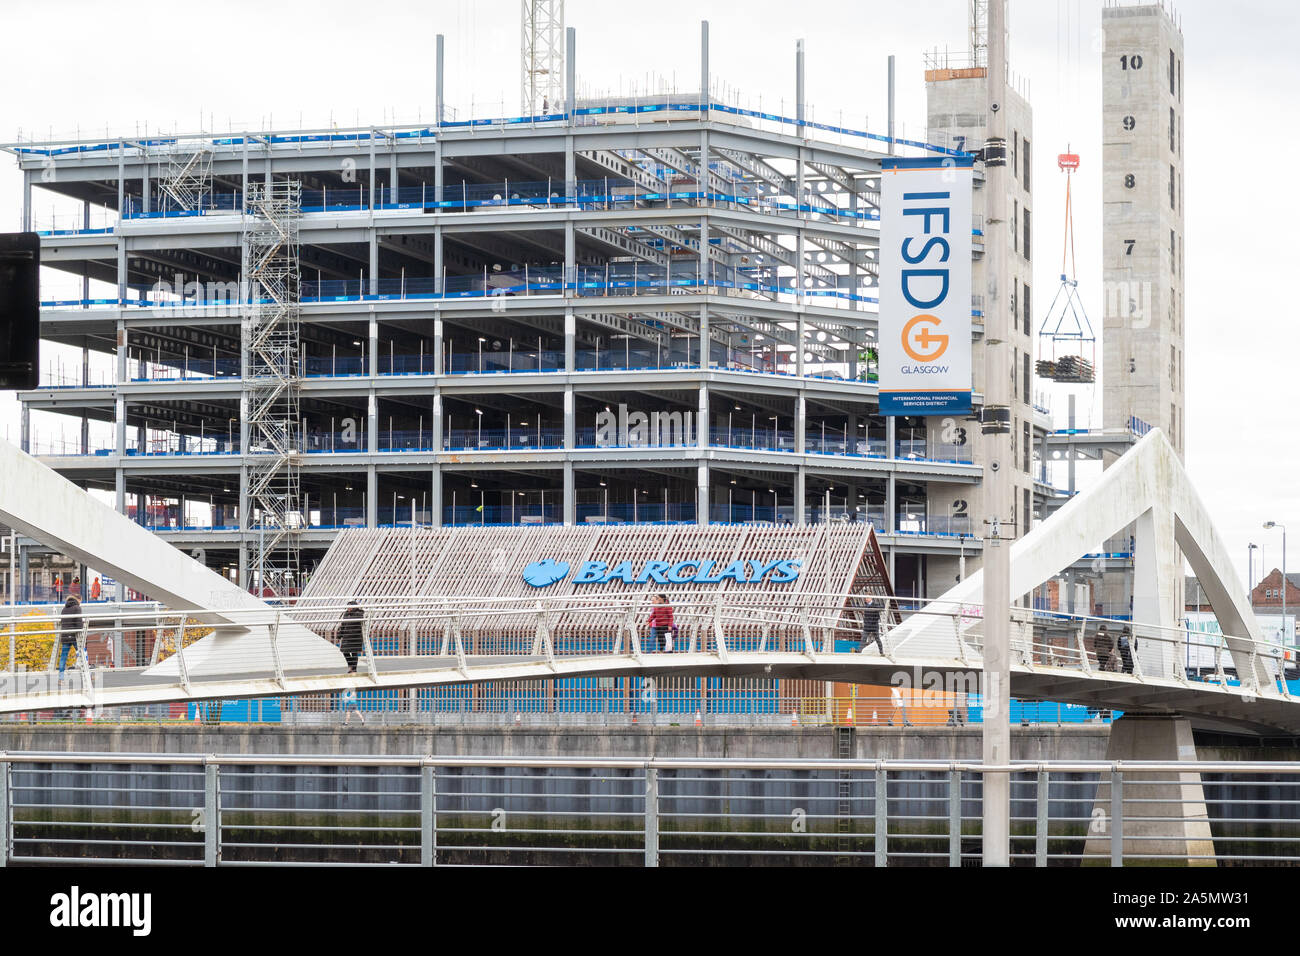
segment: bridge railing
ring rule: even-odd
[[[1031,669],[1042,667],[1065,668],[1100,677],[1111,674],[1228,684],[1239,680],[1258,689],[1276,681],[1283,694],[1289,693],[1284,682],[1288,672],[1295,672],[1297,664],[1289,647],[1243,635],[1219,634],[1191,630],[1186,626],[1164,626],[1130,620],[1017,607],[1012,607],[1010,636],[1012,663]],[[936,600],[917,602],[903,623],[889,628],[893,633],[886,643],[894,656],[940,656],[955,647],[959,654],[982,655],[984,636],[983,605]]]
[[[421,658],[453,658],[459,667],[491,657],[535,662],[578,657],[615,657],[650,666],[665,655],[703,654],[725,663],[735,654],[798,655],[812,659],[836,654],[864,654],[897,663],[921,660],[944,666],[980,666],[983,642],[983,609],[979,604],[809,592],[791,593],[774,586],[670,593],[674,627],[669,631],[651,629],[652,593],[503,597],[411,598],[401,594],[359,596],[363,619],[361,646],[354,649],[357,673],[374,681],[402,670],[422,670]],[[200,700],[205,681],[271,679],[344,676],[342,662],[326,664],[317,636],[337,644],[349,597],[321,596],[270,602],[262,609],[183,611],[148,605],[83,605],[79,620],[62,616],[60,608],[23,608],[0,617],[0,670],[25,676],[7,683],[4,695],[106,686],[157,685],[159,676],[127,673],[177,658],[173,673],[185,691],[180,697]],[[1269,690],[1288,696],[1286,651],[1265,641],[1014,607],[1011,632],[1012,665],[1029,670],[1060,668],[1093,677],[1129,675],[1136,680],[1156,678],[1229,684],[1240,678],[1250,691]],[[241,648],[261,647],[261,657],[227,661],[224,673],[212,663],[227,638],[242,638]]]

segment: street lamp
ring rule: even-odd
[[[1253,608],[1253,588],[1254,584],[1253,575],[1253,552],[1259,550],[1259,546],[1253,543],[1248,543],[1248,600],[1250,600]]]
[[[1286,548],[1286,529],[1285,525],[1272,521],[1266,521],[1262,527],[1267,530],[1279,527],[1282,531],[1282,625],[1280,644],[1286,645],[1287,636],[1287,605]]]

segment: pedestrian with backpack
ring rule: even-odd
[[[1129,627],[1125,626],[1120,633],[1118,640],[1118,648],[1122,663],[1122,673],[1130,674],[1134,673],[1134,665],[1133,652],[1136,648],[1136,643],[1131,640]]]
[[[69,595],[60,613],[59,632],[60,646],[59,680],[62,681],[70,652],[77,646],[82,626],[82,611],[79,599],[74,595]]]

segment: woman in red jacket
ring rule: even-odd
[[[668,603],[667,596],[661,593],[655,596],[650,616],[647,622],[650,628],[651,640],[654,649],[667,651],[669,635],[673,626],[673,609]]]

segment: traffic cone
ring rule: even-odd
[[[799,723],[797,713],[792,711],[791,716],[791,727],[798,727]]]
[[[846,726],[850,726],[850,727],[854,725],[854,720],[853,711],[851,707],[847,710],[846,717]]]
[[[696,727],[702,727],[702,720],[700,711],[698,709],[695,715],[695,719],[694,723]]]
[[[194,711],[193,724],[201,724],[201,709],[199,705],[195,703],[194,707]]]
[[[92,724],[93,722],[92,712],[91,712],[90,708],[83,708],[83,719],[86,724]]]

